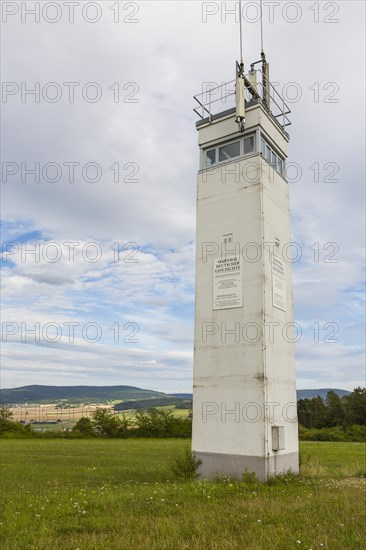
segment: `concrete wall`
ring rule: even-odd
[[[201,472],[206,478],[217,473],[239,477],[245,469],[256,472],[260,479],[265,479],[271,474],[289,469],[297,471],[297,423],[292,421],[295,409],[287,404],[296,402],[295,381],[294,346],[282,337],[282,327],[293,321],[293,312],[291,262],[286,262],[286,312],[272,306],[272,261],[263,244],[279,239],[281,248],[272,250],[277,255],[282,253],[281,246],[290,242],[290,231],[288,187],[284,179],[263,160],[260,154],[256,153],[209,169],[199,171],[197,193],[197,246],[193,424],[193,450],[202,461]],[[243,307],[213,310],[213,280],[214,260],[235,255],[241,255],[242,291]],[[287,151],[287,139],[265,112],[260,104],[247,112],[247,129],[256,130],[260,128],[286,157]],[[199,128],[199,143],[202,148],[242,135],[236,132],[234,115]],[[271,429],[273,425],[285,426],[285,449],[273,453]],[[280,323],[272,343],[260,336],[266,334],[265,322]],[[234,244],[222,248],[222,236],[232,232]],[[246,248],[247,243],[256,243],[262,255],[255,261],[255,247]],[[255,327],[260,327],[259,340]]]

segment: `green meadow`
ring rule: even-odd
[[[365,444],[359,443],[301,442],[301,475],[278,477],[265,485],[254,481],[236,482],[229,479],[219,479],[214,482],[199,481],[187,482],[175,480],[170,467],[175,459],[182,456],[189,442],[185,440],[158,439],[24,440],[0,440],[1,456],[1,549],[68,550],[209,549],[287,550],[294,549],[329,550],[362,549],[366,540],[365,523]]]

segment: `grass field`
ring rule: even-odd
[[[54,550],[187,549],[233,549],[264,550],[317,549],[326,550],[361,549],[365,547],[365,480],[359,474],[365,467],[365,445],[360,443],[333,443],[305,442],[301,443],[302,473],[299,477],[285,477],[267,485],[256,483],[239,483],[224,479],[217,483],[197,482],[176,482],[171,475],[170,465],[175,458],[182,455],[188,443],[183,440],[5,440],[1,441],[2,490],[1,499],[2,517],[0,521],[2,550],[19,549]]]

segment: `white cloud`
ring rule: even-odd
[[[22,23],[14,16],[3,27],[3,81],[34,83],[60,82],[81,82],[98,82],[103,90],[102,100],[94,104],[77,99],[73,105],[64,100],[54,104],[10,97],[3,107],[3,161],[28,164],[56,162],[63,168],[60,182],[22,183],[17,176],[3,183],[4,242],[55,243],[62,248],[62,258],[55,265],[46,260],[21,262],[21,253],[11,256],[3,271],[4,319],[17,323],[97,322],[107,330],[114,323],[136,322],[140,328],[140,344],[119,349],[112,345],[112,333],[99,345],[61,341],[57,345],[39,346],[15,343],[5,347],[3,384],[97,382],[128,383],[172,391],[191,391],[193,335],[195,206],[195,187],[198,153],[192,95],[200,92],[203,83],[231,81],[238,48],[237,29],[231,16],[222,24],[220,14],[202,22],[202,2],[153,2],[140,2],[139,24],[112,23],[112,13],[103,2],[103,19],[93,26],[77,17],[75,23]],[[303,246],[303,261],[294,267],[294,291],[297,316],[308,330],[313,323],[337,322],[340,328],[340,346],[316,346],[306,338],[298,347],[299,386],[362,385],[363,371],[359,359],[363,338],[361,332],[363,322],[360,289],[363,270],[364,118],[362,67],[364,3],[337,2],[339,23],[323,23],[329,12],[321,2],[318,24],[307,2],[302,4],[302,19],[296,24],[285,22],[280,5],[274,23],[265,22],[265,48],[271,64],[271,76],[281,90],[289,81],[301,84],[302,100],[292,104],[290,159],[302,165],[301,181],[290,184],[293,238]],[[245,58],[256,61],[259,50],[259,23],[245,23]],[[110,246],[134,241],[141,248],[138,265],[126,263],[126,251],[116,263]],[[123,90],[124,83],[137,82],[139,103],[114,103],[110,86],[119,81],[124,96],[134,87]],[[103,255],[95,265],[84,260],[81,250],[90,240],[99,243]],[[82,178],[81,167],[91,161],[99,164],[103,173],[99,182],[91,183]],[[135,171],[125,164],[137,163],[139,183],[114,182],[111,166],[118,161],[122,179]],[[327,243],[337,243],[339,263],[325,263]],[[338,184],[323,181],[331,172],[327,163],[339,164]],[[79,241],[74,263],[68,261],[66,241]],[[79,162],[74,183],[70,182],[64,162]],[[333,85],[339,86],[338,103],[325,103]],[[314,263],[313,243],[319,243],[320,262]],[[314,182],[314,165],[319,162],[320,182]],[[319,103],[314,103],[314,83],[319,83]]]

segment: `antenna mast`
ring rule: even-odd
[[[260,0],[260,15],[261,33],[261,54],[264,55],[264,49],[263,26],[263,0]]]
[[[266,56],[264,52],[264,43],[263,20],[263,0],[260,0],[260,12],[261,34],[261,50],[262,72],[262,84],[263,102],[265,107],[269,110],[270,104],[270,95],[269,68],[269,64],[267,63]]]
[[[244,132],[245,126],[245,90],[244,71],[243,48],[243,34],[242,11],[242,0],[240,0],[239,4],[240,40],[240,65],[237,61],[237,65],[236,72],[237,73],[236,80],[236,121],[239,127],[239,132]]]
[[[264,42],[263,19],[263,2],[264,1],[260,0],[260,14],[261,36],[261,59],[251,64],[251,69],[250,73],[255,74],[254,66],[261,62],[262,66],[262,100],[264,107],[268,110],[270,110],[270,97],[271,99],[270,90],[269,67],[269,63],[267,62],[266,57],[264,50]]]
[[[243,65],[244,65],[243,58],[243,33],[242,14],[242,0],[240,0],[239,5],[239,12],[240,31],[240,64]]]

